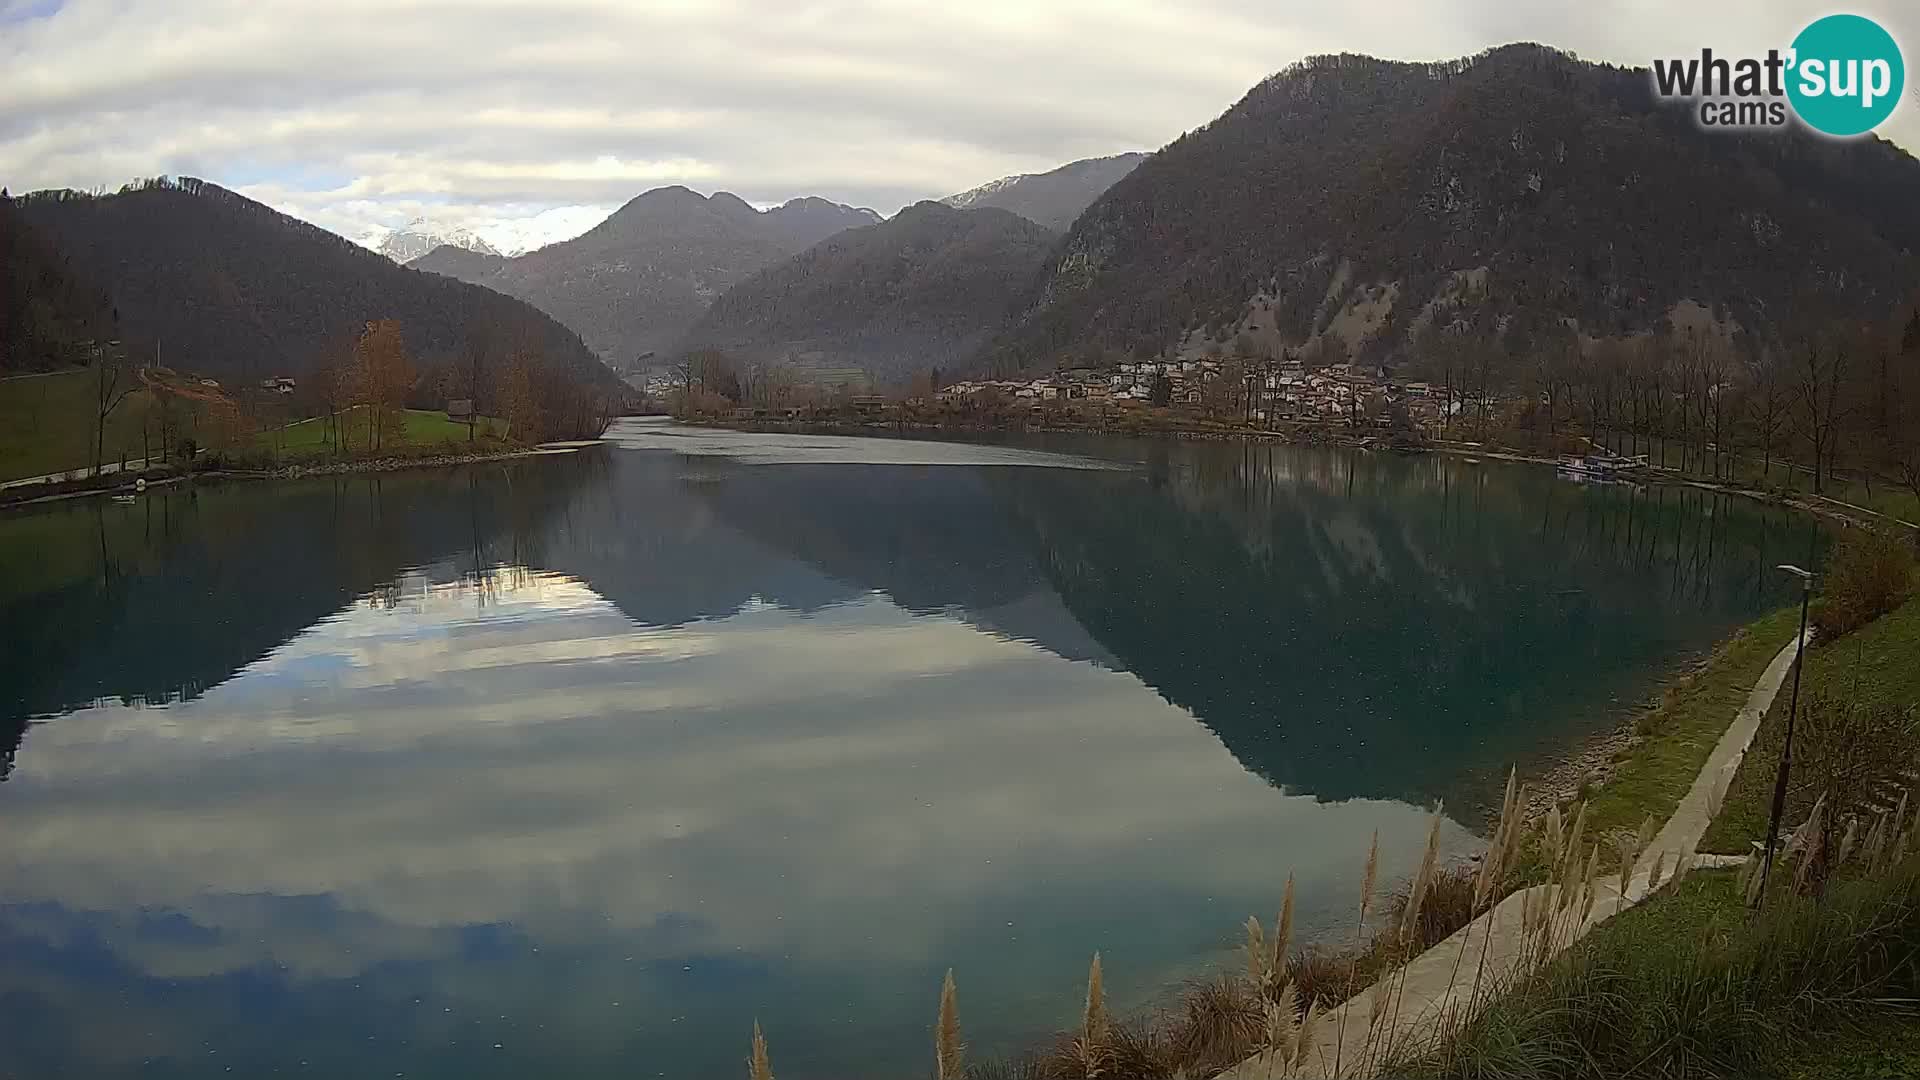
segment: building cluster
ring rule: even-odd
[[[937,395],[941,401],[962,401],[984,393],[996,393],[1008,399],[1037,401],[1064,400],[1102,400],[1152,403],[1159,380],[1166,379],[1167,404],[1201,404],[1205,399],[1205,387],[1221,376],[1221,363],[1211,360],[1123,363],[1112,369],[1068,369],[1040,378],[971,380],[955,383],[941,389]]]
[[[1208,359],[1188,361],[1147,361],[1123,363],[1111,369],[1071,369],[1036,378],[964,380],[939,389],[936,396],[943,402],[960,403],[990,395],[1012,402],[1103,401],[1222,409],[1252,422],[1292,419],[1355,420],[1386,417],[1395,405],[1403,406],[1413,424],[1441,424],[1448,407],[1444,393],[1427,383],[1389,378],[1383,369],[1344,362],[1313,370],[1298,359],[1243,365]]]

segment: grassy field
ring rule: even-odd
[[[1920,706],[1920,597],[1830,644],[1809,650],[1801,690],[1801,703],[1824,691],[1866,703],[1890,703],[1903,706]],[[1761,727],[1734,780],[1721,813],[1709,829],[1701,844],[1702,851],[1742,854],[1764,836],[1791,694],[1789,679]],[[1805,817],[1815,793],[1796,789],[1790,793],[1788,819],[1796,822]],[[1906,762],[1889,762],[1896,767]]]
[[[1729,482],[1748,487],[1787,491],[1805,495],[1812,494],[1811,470],[1777,459],[1765,463],[1758,455],[1740,454],[1721,462],[1722,476],[1716,481],[1707,466],[1691,464],[1683,475],[1709,482]],[[1912,491],[1890,481],[1877,480],[1869,486],[1856,476],[1827,478],[1822,485],[1821,495],[1920,524],[1920,501]],[[1645,453],[1655,465],[1661,462],[1661,439],[1632,441],[1619,438],[1606,440],[1616,444],[1619,453]],[[1676,440],[1667,447],[1666,466],[1678,471],[1682,457],[1681,446]]]
[[[330,428],[323,417],[298,422],[278,430],[263,433],[257,441],[258,448],[276,451],[281,457],[292,460],[325,455],[332,452]],[[451,420],[444,411],[406,410],[401,441],[410,446],[433,446],[467,442],[469,434],[466,422]],[[364,407],[357,407],[341,414],[341,426],[349,445],[357,454],[368,445],[368,415]],[[497,419],[483,417],[475,424],[474,435],[483,438],[496,435],[504,428]]]
[[[1915,989],[1914,955],[1920,940],[1920,881],[1913,859],[1878,875],[1836,882],[1822,901],[1778,893],[1760,917],[1749,915],[1735,870],[1697,871],[1647,902],[1607,921],[1540,973],[1499,1000],[1446,1051],[1403,1069],[1404,1076],[1452,1080],[1519,1080],[1525,1078],[1703,1077],[1846,1078],[1920,1077],[1920,1027],[1905,1006]]]
[[[1413,1064],[1408,1076],[1467,1078],[1662,1076],[1767,1076],[1784,1080],[1920,1078],[1920,1019],[1912,1007],[1920,986],[1920,856],[1869,871],[1858,856],[1820,898],[1794,897],[1781,876],[1762,915],[1750,914],[1735,871],[1703,871],[1598,928],[1565,956],[1500,1001],[1443,1055]],[[1674,687],[1646,724],[1654,729],[1617,778],[1594,796],[1589,824],[1603,831],[1669,813],[1761,671],[1797,628],[1798,607],[1773,613],[1724,644],[1703,669]],[[1824,692],[1866,704],[1920,705],[1920,604],[1920,597],[1808,655],[1800,700]],[[1745,854],[1764,832],[1790,691],[1782,691],[1765,721],[1701,850]],[[1791,824],[1805,819],[1816,792],[1796,789],[1786,817]],[[1889,776],[1911,763],[1891,749],[1885,764]]]
[[[0,380],[0,482],[84,467],[93,463],[94,382],[88,369]],[[146,392],[137,392],[122,402],[108,421],[104,460],[118,461],[124,448],[128,457],[139,457],[142,452],[141,432],[149,402]]]
[[[1788,1080],[1920,1080],[1920,1018],[1890,1012],[1883,1015],[1871,1016],[1856,1024],[1833,1032],[1786,1063],[1784,1072]]]
[[[57,374],[0,380],[0,482],[86,467],[93,461],[92,430],[95,388],[90,370],[76,370]],[[139,458],[143,452],[142,430],[147,421],[151,397],[141,390],[123,400],[108,421],[103,461]],[[328,424],[316,418],[265,432],[253,440],[255,449],[273,452],[283,459],[296,460],[330,454]],[[464,442],[469,438],[466,423],[450,420],[443,411],[407,410],[400,442],[413,449]],[[363,407],[344,414],[343,421],[351,446],[359,453],[366,445],[367,414]],[[498,420],[483,417],[474,430],[477,437],[497,436],[504,426]],[[263,419],[281,406],[271,402],[261,406]]]
[[[1670,686],[1661,703],[1638,724],[1644,737],[1627,751],[1613,777],[1590,798],[1588,826],[1602,833],[1615,828],[1636,829],[1649,814],[1660,822],[1669,817],[1693,782],[1710,753],[1779,649],[1792,639],[1798,624],[1798,607],[1775,612],[1742,629],[1716,649],[1702,668]]]

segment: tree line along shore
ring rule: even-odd
[[[0,379],[0,501],[19,501],[203,474],[252,475],[379,468],[511,456],[543,442],[598,438],[628,400],[547,363],[538,348],[473,349],[457,363],[423,364],[409,354],[399,323],[380,319],[336,343],[308,376],[269,378],[250,385],[185,373],[111,340],[92,346],[87,366]]]
[[[843,376],[822,384],[808,369],[705,349],[687,351],[648,391],[652,404],[689,421],[759,429],[942,431],[1068,430],[1123,434],[1361,443],[1409,449],[1462,445],[1548,460],[1593,454],[1641,462],[1646,476],[1703,481],[1751,491],[1813,496],[1909,523],[1920,523],[1920,299],[1879,319],[1815,322],[1786,337],[1765,339],[1719,324],[1665,324],[1655,333],[1599,340],[1568,334],[1540,339],[1521,356],[1437,328],[1427,332],[1408,363],[1392,368],[1354,361],[1332,337],[1301,348],[1274,348],[1243,334],[1189,358],[1166,353],[994,378],[961,378],[935,367],[882,394],[872,381]]]

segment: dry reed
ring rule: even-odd
[[[1108,1032],[1108,1020],[1104,1000],[1103,984],[1100,953],[1095,951],[1092,957],[1089,971],[1083,1023],[1083,1034],[1090,1043],[1105,1042]]]
[[[953,971],[949,968],[943,981],[935,1037],[936,1063],[936,1080],[965,1080],[965,1048],[962,1042],[957,1012],[957,995]]]
[[[765,1041],[757,1018],[754,1023],[751,1047],[751,1054],[748,1060],[750,1080],[773,1080]]]

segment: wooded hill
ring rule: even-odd
[[[93,343],[103,343],[117,335],[111,300],[103,290],[79,277],[68,263],[38,231],[27,224],[10,199],[0,192],[0,371],[45,371],[87,363]]]
[[[482,285],[525,300],[574,329],[604,359],[622,368],[638,364],[641,355],[666,350],[684,335],[715,297],[755,271],[845,229],[874,223],[879,215],[817,198],[800,198],[763,212],[725,191],[707,197],[679,186],[646,191],[582,236],[512,258],[482,255],[443,245],[409,265]]]
[[[12,207],[64,256],[74,273],[106,290],[119,314],[119,333],[137,360],[159,359],[171,368],[245,380],[310,374],[354,339],[371,320],[394,319],[403,327],[406,350],[421,367],[449,366],[476,350],[499,354],[517,350],[537,354],[549,373],[620,393],[622,384],[568,329],[516,298],[404,267],[341,238],[203,180],[149,180],[104,197],[63,190],[36,193],[15,200]]]
[[[1699,131],[1687,106],[1656,103],[1646,71],[1592,64],[1538,45],[1513,45],[1451,63],[1409,64],[1349,55],[1311,58],[1261,82],[1223,116],[1166,146],[1113,186],[1078,219],[1027,299],[1027,313],[990,356],[1001,370],[1104,361],[1176,348],[1189,353],[1244,335],[1262,351],[1330,338],[1359,357],[1390,362],[1409,356],[1428,327],[1451,327],[1520,355],[1572,323],[1592,338],[1658,328],[1684,299],[1761,336],[1779,335],[1795,322],[1886,315],[1911,286],[1920,239],[1920,162],[1876,136],[1837,142],[1796,130],[1741,133]]]
[[[754,275],[718,298],[687,336],[686,347],[718,349],[741,361],[789,361],[864,368],[883,381],[901,382],[932,367],[951,368],[975,355],[1015,311],[1012,304],[1037,274],[1058,236],[1030,221],[1000,209],[957,210],[939,203],[921,202],[878,224],[844,232]]]

